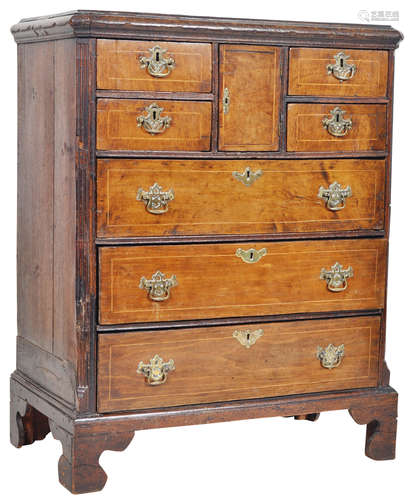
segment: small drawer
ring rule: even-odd
[[[237,243],[233,244],[201,244],[123,247],[104,247],[99,250],[99,320],[101,324],[148,322],[228,317],[368,309],[381,309],[384,304],[386,257],[386,240],[376,239],[345,240]]]
[[[139,91],[194,92],[211,92],[211,45],[204,43],[187,43],[173,42],[112,40],[98,39],[97,44],[97,88],[102,89]]]
[[[374,50],[364,50],[308,48],[291,48],[290,52],[289,73],[289,87],[288,94],[293,95],[340,96],[355,97],[385,97],[387,90],[388,66],[388,51]]]
[[[192,329],[152,331],[118,334],[100,334],[98,345],[98,412],[105,412],[270,397],[313,392],[329,391],[376,386],[378,381],[378,363],[380,336],[380,317],[374,316],[324,320],[300,321],[200,328]]]
[[[386,151],[386,105],[346,104],[297,104],[293,103],[288,105],[287,124],[287,150],[300,152],[361,151]]]
[[[208,151],[210,147],[211,123],[211,111],[212,107],[210,102],[196,102],[188,101],[124,99],[99,99],[97,106],[97,149],[102,150],[169,151]]]
[[[98,195],[98,237],[120,237],[219,234],[243,234],[374,229],[383,229],[384,220],[385,160],[249,160],[156,160],[106,159],[98,161],[97,189]]]

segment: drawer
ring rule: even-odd
[[[384,220],[385,160],[247,160],[125,160],[107,159],[98,161],[98,237],[119,237],[218,234],[243,234],[374,229],[383,229]]]
[[[287,120],[287,151],[294,151],[317,152],[326,151],[384,151],[386,147],[386,105],[344,104],[317,104],[289,104]]]
[[[99,319],[101,324],[187,320],[191,319],[265,315],[324,311],[334,311],[383,308],[384,302],[386,255],[386,240],[377,239],[361,240],[270,242],[224,244],[206,244],[118,247],[102,247],[99,252],[100,273],[99,294]],[[341,269],[337,269],[336,263],[341,264]]]
[[[210,149],[211,120],[211,102],[204,102],[157,100],[159,101],[132,99],[99,99],[97,105],[97,149],[104,150],[144,150],[153,151],[166,150],[189,151],[193,150],[206,151]]]
[[[102,89],[141,91],[194,92],[211,92],[211,45],[204,43],[192,43],[144,41],[109,40],[99,39],[97,43],[97,88]]]
[[[309,48],[291,48],[290,52],[289,67],[289,95],[298,95],[334,96],[365,97],[386,97],[388,72],[388,51],[376,50],[364,50]]]
[[[98,411],[103,412],[266,397],[377,386],[380,331],[380,317],[357,317],[355,318],[301,321],[175,330],[168,330],[118,334],[100,334],[98,345]],[[160,359],[153,360],[156,370],[153,376],[149,365],[156,354]],[[335,347],[332,360],[330,344]],[[318,351],[322,359],[317,358]]]

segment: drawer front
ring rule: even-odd
[[[104,150],[130,150],[157,151],[161,150],[193,151],[206,151],[210,149],[211,118],[211,102],[172,101],[162,100],[157,101],[133,99],[99,99],[97,106],[97,149]]]
[[[386,97],[388,70],[388,51],[374,50],[365,50],[306,48],[291,48],[290,52],[289,75],[289,95],[296,95],[371,97]]]
[[[342,104],[289,104],[287,120],[287,151],[294,151],[317,152],[326,151],[384,151],[386,147],[386,105]]]
[[[280,314],[340,310],[383,309],[384,301],[386,254],[386,241],[378,239],[366,240],[298,241],[286,243],[258,242],[254,243],[181,245],[123,247],[105,247],[100,249],[99,319],[101,324],[165,321],[225,317]],[[342,266],[342,279],[336,283],[336,262]]]
[[[146,41],[105,40],[101,39],[97,41],[97,88],[102,89],[145,91],[192,92],[211,92],[211,45],[203,43],[182,43]]]
[[[261,160],[240,161],[236,160],[98,160],[98,237],[112,237],[218,234],[242,234],[371,229],[382,229],[384,220],[385,160],[351,160]]]
[[[358,317],[354,318],[243,325],[168,331],[155,331],[119,334],[104,334],[99,336],[98,393],[98,411],[103,412],[190,404],[278,396],[301,393],[327,391],[376,386],[378,377],[378,362],[380,327],[380,317]],[[164,367],[158,359],[156,377],[149,379],[150,361],[157,354],[165,365]],[[331,343],[336,349],[334,359],[330,360],[328,347]],[[338,367],[328,368],[321,365],[333,366],[339,363]],[[173,359],[173,368],[167,364]],[[322,362],[316,355],[321,352]],[[138,366],[141,362],[145,367],[140,367],[137,374]],[[149,385],[155,381],[159,385]]]
[[[280,68],[279,51],[278,47],[235,45],[222,45],[220,51],[220,92],[219,115],[220,128],[219,135],[219,149],[225,151],[273,151],[278,149],[278,132],[280,97]]]

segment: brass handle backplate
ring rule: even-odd
[[[263,256],[267,254],[267,249],[263,248],[259,250],[252,248],[248,250],[244,250],[240,248],[239,247],[236,251],[236,256],[241,258],[245,263],[255,263],[259,261]]]
[[[167,51],[166,49],[162,49],[159,45],[157,45],[149,49],[150,57],[143,56],[139,57],[140,65],[142,69],[146,68],[149,74],[154,77],[162,78],[167,76],[171,73],[175,66],[175,60],[171,57],[165,57],[164,55]]]
[[[346,61],[351,57],[343,52],[339,52],[334,56],[335,64],[327,64],[327,70],[328,74],[333,76],[342,83],[344,81],[352,79],[356,72],[356,67],[354,64],[350,64]]]
[[[252,331],[248,329],[244,330],[235,330],[233,333],[233,337],[237,339],[241,345],[247,348],[249,348],[256,343],[256,342],[263,334],[263,329],[259,329]]]
[[[346,112],[339,107],[335,107],[334,109],[330,111],[331,117],[324,117],[322,121],[323,128],[327,130],[329,134],[335,137],[341,137],[346,135],[352,128],[352,119],[344,119],[343,116]]]
[[[352,193],[350,185],[343,189],[338,182],[334,182],[327,189],[322,186],[319,188],[318,195],[319,198],[325,200],[327,208],[332,211],[339,211],[345,207],[345,202],[346,198],[351,197]]]
[[[175,274],[169,278],[165,278],[165,275],[159,270],[153,274],[151,280],[147,279],[143,276],[140,280],[139,288],[144,289],[148,291],[148,295],[151,300],[159,302],[169,299],[170,295],[170,289],[178,285]]]
[[[149,191],[145,191],[141,188],[139,188],[137,193],[136,200],[145,202],[146,209],[149,213],[156,214],[162,214],[168,212],[168,202],[174,200],[174,192],[172,188],[167,191],[162,191],[162,187],[155,182],[149,189]]]
[[[336,292],[340,292],[345,290],[348,287],[347,278],[352,278],[354,275],[352,267],[350,266],[344,270],[342,265],[337,262],[331,267],[330,271],[324,268],[321,269],[320,278],[327,281],[327,287],[329,291]]]
[[[322,367],[329,369],[335,368],[339,366],[344,356],[344,344],[340,345],[341,346],[336,347],[332,344],[330,344],[324,349],[320,346],[317,347],[317,357],[320,361]]]
[[[159,385],[165,383],[167,379],[168,372],[175,370],[175,364],[172,358],[167,362],[163,362],[163,360],[157,353],[155,355],[148,364],[144,364],[142,360],[138,363],[137,373],[145,376],[146,382],[150,385]]]
[[[224,88],[223,95],[223,110],[224,114],[227,114],[229,112],[230,102],[230,92],[228,88]]]
[[[263,170],[258,170],[254,172],[253,173],[250,167],[246,167],[243,173],[241,173],[237,171],[233,171],[232,174],[234,178],[240,181],[246,186],[250,186],[263,174]]]
[[[162,117],[161,114],[163,109],[154,102],[144,109],[146,110],[148,116],[143,116],[141,115],[137,117],[137,121],[138,127],[142,127],[149,133],[153,135],[163,133],[170,125],[172,120],[169,116]]]

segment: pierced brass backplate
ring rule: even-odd
[[[167,76],[171,73],[175,66],[175,60],[171,57],[165,57],[164,55],[167,51],[166,49],[162,49],[159,45],[157,45],[149,49],[150,57],[143,56],[139,57],[140,65],[142,69],[146,68],[149,74],[154,77],[162,78]]]
[[[151,280],[147,279],[143,276],[140,280],[139,288],[144,289],[148,291],[148,295],[151,300],[160,302],[169,299],[170,293],[170,289],[178,285],[175,274],[169,278],[165,278],[165,275],[159,270],[153,274]]]
[[[159,385],[165,383],[167,379],[168,372],[175,370],[175,364],[172,358],[167,362],[163,362],[163,360],[157,353],[148,364],[144,364],[141,360],[138,365],[137,372],[139,374],[143,374],[146,378],[146,382],[150,385]]]
[[[348,287],[347,278],[350,278],[354,276],[353,270],[351,266],[343,270],[343,266],[337,262],[331,267],[330,271],[323,268],[321,269],[320,278],[327,281],[327,286],[329,291],[335,292],[339,292],[343,291]]]
[[[327,64],[327,71],[329,75],[332,75],[342,83],[343,81],[350,80],[355,75],[356,71],[356,65],[347,63],[347,60],[351,57],[343,52],[339,52],[334,56],[335,60],[335,64]]]
[[[249,348],[256,343],[256,342],[263,334],[263,329],[260,329],[252,331],[247,329],[248,330],[235,330],[233,333],[233,337],[237,339],[240,343],[242,345],[247,348]]]
[[[329,210],[334,211],[339,211],[345,207],[345,199],[352,196],[352,191],[350,186],[345,187],[343,190],[338,182],[334,182],[327,189],[322,186],[319,188],[318,197],[326,201],[326,205]]]
[[[340,345],[341,346],[336,347],[332,344],[330,344],[324,349],[320,346],[317,347],[317,358],[320,360],[322,367],[329,369],[335,368],[339,366],[344,356],[344,344]]]
[[[240,181],[246,186],[250,186],[263,174],[263,170],[258,170],[254,172],[253,173],[250,167],[246,167],[243,173],[238,172],[236,171],[232,172],[233,177]]]
[[[245,263],[255,263],[259,261],[263,256],[267,254],[267,249],[265,248],[258,250],[252,248],[248,250],[244,250],[240,248],[239,247],[236,251],[236,256],[241,258]]]
[[[169,116],[161,117],[163,109],[154,102],[147,107],[145,109],[147,116],[143,116],[141,115],[137,117],[137,121],[138,127],[142,126],[147,132],[153,135],[163,133],[170,125],[172,120]]]
[[[172,188],[167,191],[162,191],[162,187],[155,182],[149,189],[149,191],[145,191],[141,188],[139,188],[137,193],[136,200],[144,202],[146,206],[146,210],[150,213],[155,214],[162,214],[168,212],[168,202],[174,200],[174,192]]]
[[[352,119],[344,119],[343,116],[346,112],[339,107],[335,107],[334,109],[330,111],[332,117],[324,117],[322,121],[323,127],[325,129],[332,135],[336,137],[341,137],[347,135],[348,131],[352,129]]]

